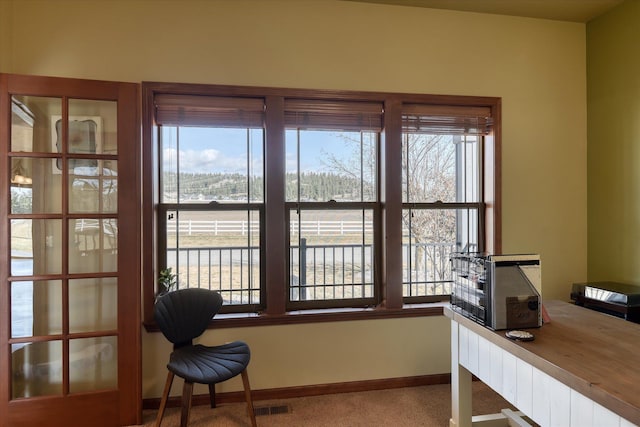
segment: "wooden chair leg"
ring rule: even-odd
[[[182,402],[181,415],[181,427],[187,427],[189,418],[193,388],[193,383],[189,382],[185,380],[183,388]]]
[[[164,390],[157,416],[155,426],[160,427],[168,398],[174,377],[174,374],[169,370],[167,377]]]
[[[244,387],[245,395],[247,403],[249,415],[251,422],[252,427],[257,427],[254,408],[253,405],[250,386],[248,376],[247,369],[244,369],[241,374]]]
[[[209,389],[210,405],[211,408],[216,408],[216,400],[215,383],[208,385]]]

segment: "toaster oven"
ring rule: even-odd
[[[492,255],[473,253],[455,253],[450,256],[453,280],[453,288],[451,296],[452,309],[481,324],[494,330],[532,328],[542,326],[542,312],[540,256],[536,254]]]

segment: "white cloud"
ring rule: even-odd
[[[202,150],[180,150],[180,172],[205,173],[232,173],[236,172],[243,173],[246,171],[246,159],[243,157],[228,157],[218,150],[212,149],[206,149]],[[176,150],[173,148],[164,149],[163,156],[164,162],[163,166],[166,170],[175,169],[176,159]]]

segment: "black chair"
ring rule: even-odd
[[[252,427],[256,427],[256,423],[247,371],[247,366],[250,360],[250,349],[246,343],[238,341],[217,346],[194,345],[192,341],[206,330],[209,322],[222,306],[223,300],[219,293],[205,289],[191,288],[171,292],[159,298],[155,305],[154,312],[156,322],[164,335],[174,346],[168,365],[168,374],[155,426],[160,427],[173,380],[176,375],[184,380],[182,400],[181,427],[187,427],[194,383],[207,384],[209,389],[211,407],[215,409],[215,384],[229,379],[241,374]]]

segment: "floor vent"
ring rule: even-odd
[[[280,405],[278,406],[274,406],[258,407],[254,408],[254,414],[257,416],[269,415],[284,414],[291,412],[291,409],[289,405]]]

